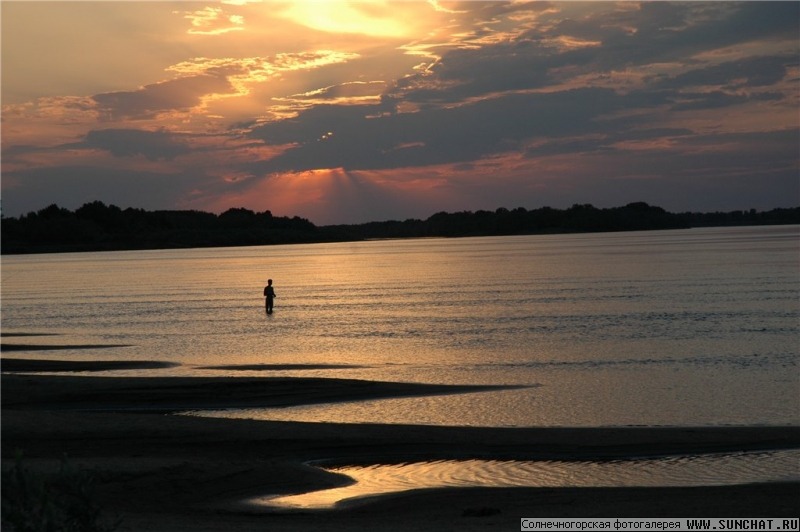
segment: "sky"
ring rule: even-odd
[[[760,209],[800,205],[800,2],[595,2],[361,1],[91,2],[3,1],[0,5],[2,24],[2,113],[1,196],[3,216],[17,216],[55,204],[72,210],[95,200],[125,208],[200,210],[218,213],[241,207],[278,216],[300,216],[320,225],[423,218],[441,212],[570,206],[577,203],[611,208],[640,200],[673,212]]]

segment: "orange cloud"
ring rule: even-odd
[[[251,85],[264,82],[277,77],[284,73],[293,71],[310,70],[333,64],[346,62],[357,58],[359,54],[329,50],[318,50],[313,52],[281,53],[271,57],[215,58],[199,57],[170,66],[166,70],[184,75],[193,76],[203,75],[222,76],[229,82],[233,90],[229,92],[214,92],[214,98],[249,95]]]
[[[387,87],[387,83],[382,81],[373,81],[369,82],[355,81],[325,87],[286,97],[273,98],[277,101],[306,105],[328,104],[347,105],[375,104],[379,102],[382,94]]]
[[[233,31],[239,31],[243,30],[244,18],[240,15],[226,15],[221,7],[206,7],[200,10],[193,11],[175,12],[184,14],[184,18],[190,20],[191,26],[187,33],[195,35],[221,35]]]

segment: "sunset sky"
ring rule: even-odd
[[[674,211],[704,211],[797,206],[800,202],[800,2],[626,2],[266,1],[232,0],[228,2],[2,2],[2,212],[15,217],[54,203],[72,210],[93,199],[125,208],[222,210],[237,207],[307,218],[318,225],[427,217],[436,212],[504,208],[568,207],[579,202],[607,208],[641,200]]]

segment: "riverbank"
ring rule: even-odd
[[[363,505],[324,512],[285,512],[248,508],[236,503],[248,497],[274,493],[298,493],[344,484],[348,479],[304,465],[306,461],[324,458],[353,463],[470,458],[596,460],[679,454],[800,447],[800,427],[488,428],[274,422],[164,415],[178,410],[238,406],[285,406],[394,396],[476,392],[480,387],[454,387],[312,378],[141,378],[2,374],[2,438],[3,468],[10,467],[17,452],[23,452],[25,465],[36,472],[56,471],[64,455],[73,466],[94,472],[96,499],[107,514],[122,518],[121,530],[219,530],[263,528],[273,530],[445,530],[517,529],[520,517],[637,516],[796,516],[800,483],[684,488],[546,488],[423,490],[382,498]]]
[[[94,202],[73,211],[53,205],[27,215],[5,218],[2,227],[2,255],[16,254],[252,246],[283,244],[346,242],[380,239],[563,234],[758,225],[783,225],[800,223],[800,207],[774,209],[762,212],[756,210],[706,213],[670,213],[659,207],[637,202],[614,208],[599,208],[586,204],[563,210],[546,207],[529,211],[520,207],[510,210],[502,207],[492,211],[437,213],[424,220],[413,219],[338,225],[317,226],[302,217],[275,217],[268,211],[261,213],[233,208],[219,215],[198,211],[158,211],[150,212]]]

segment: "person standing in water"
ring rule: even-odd
[[[265,307],[266,305],[266,314],[272,314],[273,310],[273,303],[276,296],[272,283],[273,283],[272,279],[268,279],[267,285],[264,289],[264,295],[266,298]]]

